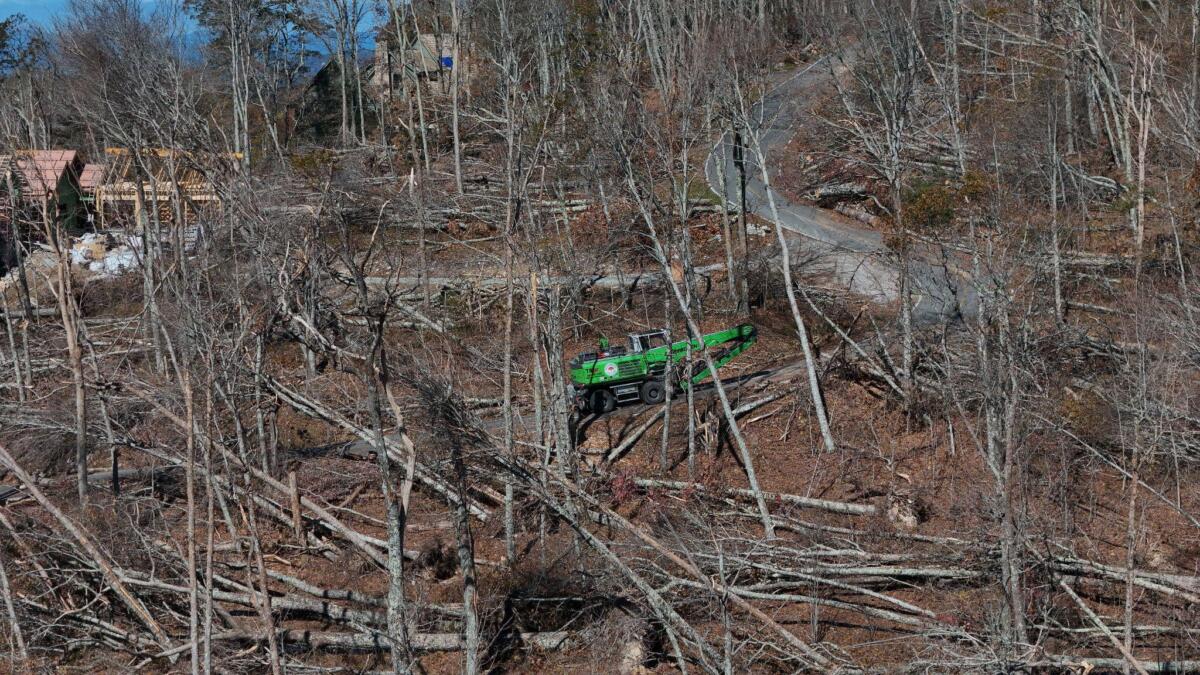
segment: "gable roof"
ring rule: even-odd
[[[24,150],[15,152],[12,161],[17,175],[22,185],[28,188],[29,196],[50,194],[56,192],[58,185],[69,168],[73,166],[77,159],[77,152],[73,150]]]
[[[105,176],[105,166],[97,163],[87,163],[81,171],[79,178],[79,185],[81,190],[87,192],[93,191],[103,183]]]

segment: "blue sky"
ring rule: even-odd
[[[0,0],[0,18],[5,18],[14,14],[23,14],[31,20],[45,26],[49,26],[54,17],[66,11],[68,0]]]
[[[47,27],[51,27],[55,19],[66,14],[68,10],[69,0],[0,0],[0,19],[16,14],[22,14],[34,23]],[[157,0],[140,0],[149,9]]]
[[[64,15],[68,10],[69,0],[0,0],[0,20],[15,14],[22,14],[35,23],[45,27],[51,27],[55,18]],[[364,35],[366,39],[365,46],[370,46],[373,31],[369,29],[372,20],[368,19],[363,25]],[[143,4],[149,9],[158,0],[142,0]]]
[[[33,23],[48,28],[52,27],[55,19],[67,15],[70,0],[0,0],[0,20],[15,14],[22,14]],[[372,28],[372,22],[370,18],[362,24],[361,44],[364,54],[369,54],[373,47],[374,32]],[[189,33],[186,40],[191,44],[198,44],[200,32],[196,29]],[[163,0],[140,0],[147,10],[152,10],[154,5]],[[323,44],[313,39],[310,47],[319,52],[324,52]],[[178,6],[182,0],[172,0],[177,4],[167,6]],[[185,17],[184,21],[191,25],[191,20]]]

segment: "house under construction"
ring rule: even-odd
[[[99,229],[136,226],[138,216],[145,212],[149,218],[156,210],[161,222],[173,222],[176,202],[171,197],[178,195],[177,203],[185,222],[193,214],[220,201],[211,182],[200,168],[193,154],[164,149],[143,149],[137,154],[126,148],[106,148],[103,163],[90,163],[83,167],[80,177],[80,185],[83,199],[95,213],[95,226]]]

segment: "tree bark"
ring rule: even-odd
[[[8,578],[5,568],[4,548],[0,547],[0,595],[3,599],[13,641],[16,649],[15,654],[22,662],[28,662],[28,655],[20,624],[14,606]]]
[[[455,525],[456,542],[460,569],[463,578],[462,585],[462,594],[464,610],[463,630],[463,672],[467,675],[476,675],[480,668],[480,630],[476,605],[477,589],[474,544],[469,513],[466,508],[467,492],[467,470],[462,454],[463,450],[457,439],[451,439],[451,459],[456,477],[459,500],[455,507],[456,518]]]

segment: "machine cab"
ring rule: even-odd
[[[629,334],[630,353],[642,353],[658,347],[664,346],[668,344],[666,330],[659,330],[638,334]]]

